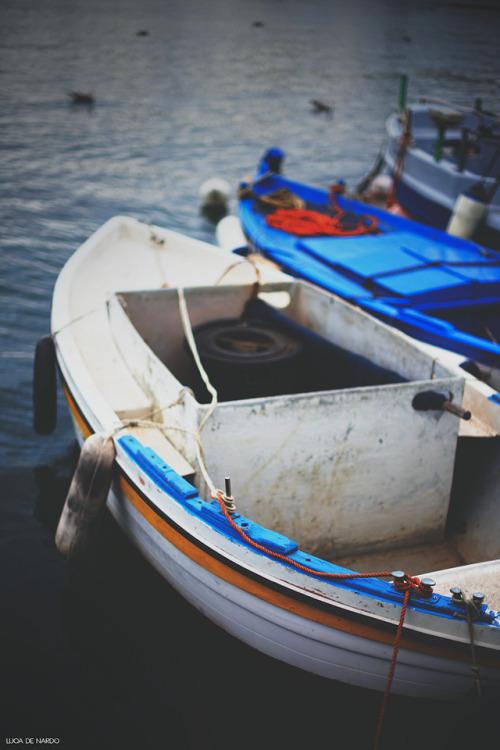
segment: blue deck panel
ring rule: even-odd
[[[296,244],[299,249],[332,265],[343,268],[365,279],[369,279],[379,275],[414,268],[422,263],[418,258],[402,249],[396,235],[385,234],[343,238],[331,237],[323,237],[302,239]]]
[[[284,270],[291,275],[313,282],[324,288],[349,300],[368,298],[373,296],[371,292],[363,288],[362,284],[350,279],[340,272],[311,256],[306,255],[299,249],[288,247],[267,249],[264,254],[278,264]]]
[[[463,277],[474,283],[481,284],[482,290],[483,288],[482,296],[488,293],[494,293],[492,287],[496,284],[500,288],[500,265],[485,265],[479,264],[469,266],[467,265],[454,267],[460,274]]]
[[[474,287],[469,281],[453,269],[432,266],[418,268],[407,272],[388,275],[376,281],[393,296],[398,294],[414,303],[430,300],[439,301],[472,298],[475,292]]]
[[[500,263],[500,255],[497,260],[489,254],[482,252],[482,248],[455,246],[451,244],[446,244],[442,242],[437,242],[420,237],[416,237],[408,239],[401,236],[402,246],[410,253],[420,260],[426,263],[459,264],[466,263],[481,264],[490,264],[496,260]]]

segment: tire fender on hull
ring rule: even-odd
[[[113,439],[108,435],[97,433],[88,437],[84,443],[59,522],[55,539],[57,550],[70,561],[80,558],[86,553],[93,541],[102,512],[104,508],[111,484],[115,451]]]
[[[34,362],[33,385],[33,426],[36,433],[43,435],[51,434],[55,430],[57,419],[57,371],[55,346],[51,335],[46,335],[39,339],[36,346]]]

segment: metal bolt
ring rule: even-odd
[[[397,570],[399,571],[394,571],[393,570],[392,575],[395,580],[400,583],[404,582],[406,574],[402,571]]]
[[[423,578],[425,579],[421,579],[421,583],[423,586],[427,588],[431,588],[435,586],[436,584],[434,580],[430,578]]]
[[[483,603],[485,597],[483,593],[479,592],[475,592],[477,593],[474,593],[472,598],[473,602],[478,609]]]
[[[234,499],[231,494],[231,482],[230,477],[225,477],[225,493],[223,497],[224,504],[226,508],[230,515],[233,515],[236,511]]]
[[[452,595],[452,600],[456,602],[461,602],[462,600],[462,591],[459,587],[454,587],[450,589],[450,591]]]

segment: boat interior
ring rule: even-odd
[[[162,434],[150,444],[158,455],[195,485],[200,496],[210,500],[210,488],[197,464],[197,444],[201,443],[206,472],[219,488],[230,475],[237,513],[296,541],[303,550],[361,572],[402,569],[414,576],[444,569],[445,594],[449,568],[453,584],[486,592],[489,605],[500,608],[499,563],[487,563],[500,557],[500,447],[498,406],[483,399],[469,389],[460,373],[442,363],[430,350],[328,294],[302,282],[289,281],[263,285],[175,288],[116,294],[107,305],[113,338],[129,372],[147,397],[148,409],[141,414],[131,406],[131,431]],[[471,405],[471,419],[462,419],[447,408],[451,403],[464,413]],[[415,396],[431,394],[429,404],[421,409]]]

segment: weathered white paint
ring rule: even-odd
[[[219,404],[203,431],[202,439],[208,470],[214,484],[221,487],[225,476],[230,475],[240,512],[267,526],[296,540],[304,548],[327,557],[372,549],[403,546],[443,538],[460,420],[444,412],[416,412],[412,407],[413,396],[422,391],[436,389],[449,391],[457,404],[462,400],[463,378],[438,378],[401,384],[254,399]],[[189,384],[188,370],[193,367],[183,345],[184,333],[179,316],[177,291],[161,290],[157,292],[125,295],[109,303],[111,326],[116,343],[130,372],[155,404],[172,442],[185,452],[190,462],[196,461],[193,434],[208,408],[182,393],[183,382]],[[405,377],[442,374],[442,368],[419,351],[414,352],[410,341],[363,314],[363,327],[350,307],[313,288],[290,282],[287,286],[290,302],[286,312],[294,319],[337,344],[364,355]],[[252,292],[252,287],[199,287],[185,290],[191,323],[240,315]],[[198,479],[198,489],[208,497],[208,491]]]
[[[410,405],[415,393],[432,387],[432,382],[418,383],[254,400],[232,404],[220,404],[205,431],[203,437],[209,472],[220,484],[224,476],[230,475],[238,510],[243,514],[294,539],[304,548],[332,560],[337,555],[435,540],[443,537],[452,478],[458,423],[451,415],[415,412]],[[442,384],[457,391],[457,382],[450,380]]]

